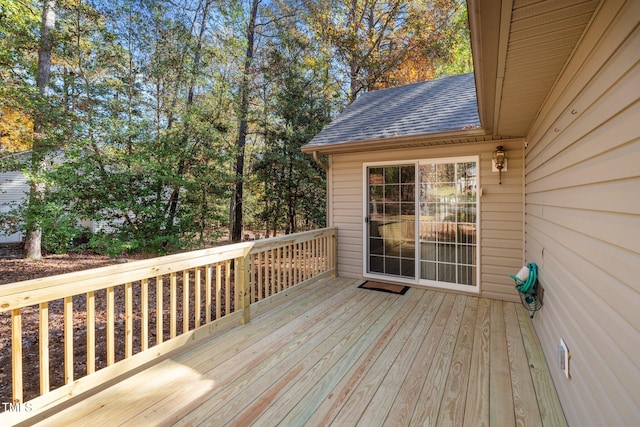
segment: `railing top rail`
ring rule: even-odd
[[[251,242],[253,244],[249,251],[249,254],[257,253],[276,248],[303,242],[326,236],[335,235],[337,228],[325,228],[323,229],[313,230],[261,240]]]
[[[336,234],[335,228],[327,228],[267,239],[233,244],[127,263],[19,282],[0,286],[0,312],[6,311],[66,297],[102,289],[112,286],[181,271],[188,269],[242,257],[251,254],[317,238]]]

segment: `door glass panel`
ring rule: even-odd
[[[448,162],[444,163],[425,163],[420,165],[419,185],[420,189],[419,235],[420,243],[420,278],[425,280],[475,286],[476,282],[477,244],[477,166],[476,162]]]
[[[415,206],[415,165],[402,165],[398,166],[372,167],[367,168],[368,198],[368,225],[367,229],[368,239],[368,272],[396,276],[415,278],[415,229],[416,225]]]

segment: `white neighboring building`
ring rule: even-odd
[[[22,202],[24,200],[28,197],[29,187],[27,180],[23,173],[16,171],[10,171],[8,172],[0,173],[0,212],[3,213],[9,211],[13,204]],[[23,233],[19,232],[7,236],[0,234],[0,244],[21,242],[23,238]]]
[[[21,171],[8,171],[6,172],[0,172],[0,213],[8,212],[11,208],[22,203],[27,199],[29,191],[29,185],[26,177]],[[97,222],[90,220],[81,220],[78,225],[88,228],[93,234],[100,230],[106,230],[108,227],[106,221],[101,221]],[[22,241],[24,237],[23,232],[17,232],[10,235],[5,235],[0,232],[0,244],[7,244],[18,243]],[[8,156],[25,156],[30,154],[31,150],[6,155]],[[62,155],[54,155],[51,162],[58,162],[62,161]]]

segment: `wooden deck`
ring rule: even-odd
[[[41,425],[158,425],[315,426],[384,425],[559,426],[566,425],[544,358],[526,311],[518,304],[435,291],[412,288],[404,296],[356,288],[360,281],[334,278],[291,289],[263,305],[254,313],[250,324],[237,327],[204,343],[179,352],[48,417]]]

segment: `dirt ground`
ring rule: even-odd
[[[5,250],[4,258],[0,252],[0,285],[38,278],[82,270],[100,267],[117,263],[122,261],[101,255],[91,254],[46,255],[41,262],[29,262],[18,257],[20,255],[14,251],[9,256]]]
[[[48,255],[39,262],[29,262],[19,258],[19,252],[2,249],[0,253],[0,285],[26,280],[104,266],[133,260],[113,259],[105,256],[88,254]],[[37,306],[22,308],[23,393],[25,402],[39,395],[39,310]],[[64,385],[64,358],[63,307],[62,300],[49,302],[49,342],[50,362],[49,366],[51,390]],[[11,337],[11,312],[0,312],[0,412],[4,412],[4,402],[12,402]],[[74,379],[86,375],[86,295],[73,296],[74,322]],[[95,293],[96,329],[96,370],[106,366],[106,292],[102,290]],[[117,286],[115,290],[115,332],[116,362],[124,357],[125,328],[124,297],[124,286]],[[133,337],[134,353],[141,351],[140,334],[141,327],[140,308],[141,284],[137,282],[133,284],[134,302]],[[152,278],[149,283],[149,325],[150,345],[154,345],[157,340],[155,333],[155,282]],[[168,311],[163,320],[164,340],[168,339],[169,323],[168,309],[169,294],[163,296],[163,311]],[[176,320],[178,333],[182,330],[181,301],[178,301],[178,316]],[[177,294],[182,295],[182,279],[178,277]],[[192,276],[189,286],[193,289],[195,285]],[[192,314],[190,321],[191,329],[195,320]],[[204,312],[200,321],[204,324]],[[191,294],[192,301],[194,293],[192,289]]]

